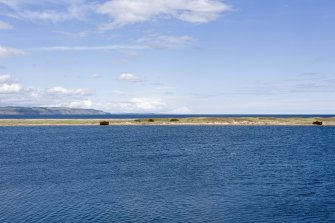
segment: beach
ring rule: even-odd
[[[290,118],[266,117],[237,117],[232,118],[226,117],[222,118],[214,117],[195,117],[193,118],[178,118],[180,119],[173,118],[133,119],[0,119],[0,126],[77,126],[91,126],[100,125],[100,122],[105,121],[109,123],[109,125],[116,126],[139,126],[143,125],[148,126],[163,125],[161,126],[178,125],[215,125],[250,126],[256,125],[291,126],[312,126],[314,121],[321,121],[323,126],[335,126],[335,117],[327,118],[312,117],[306,118],[296,118],[298,117]]]

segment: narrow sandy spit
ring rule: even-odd
[[[166,118],[144,119],[108,119],[104,120],[98,119],[0,119],[0,126],[99,126],[101,121],[107,121],[110,126],[314,126],[312,122],[321,121],[323,126],[335,126],[335,118],[317,118],[319,117],[311,118],[271,118],[257,117],[235,118],[211,118],[203,117],[201,118],[190,118],[172,119]]]

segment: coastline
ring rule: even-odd
[[[0,119],[0,126],[99,126],[101,121],[108,121],[110,126],[197,126],[195,125],[202,126],[314,126],[313,121],[321,121],[324,126],[335,126],[335,117],[329,118],[320,118],[316,117],[308,118],[283,118],[261,117],[218,118],[204,117],[198,118],[179,118],[181,119],[170,118],[137,119],[66,119]]]

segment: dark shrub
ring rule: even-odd
[[[154,122],[154,119],[148,119],[148,122]]]
[[[170,122],[178,122],[180,120],[178,119],[170,119]]]

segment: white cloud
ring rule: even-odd
[[[160,110],[166,107],[166,103],[161,100],[162,99],[156,98],[135,98],[131,99],[131,102],[134,103],[135,108],[140,110],[149,111],[156,110]]]
[[[30,0],[24,1],[26,0],[0,0],[0,3],[8,6],[12,8],[16,8],[20,5],[26,2],[26,3],[31,2],[29,3],[33,2]]]
[[[7,74],[3,75],[0,75],[0,83],[4,83],[10,81],[11,79],[11,75]]]
[[[185,35],[181,36],[163,35],[152,35],[150,36],[138,39],[137,42],[143,44],[147,45],[153,48],[169,48],[184,47],[192,44],[196,42],[196,39],[190,36]]]
[[[206,23],[216,19],[221,13],[231,10],[230,6],[221,0],[107,0],[101,1],[75,0],[0,0],[0,5],[7,5],[7,10],[6,15],[13,18],[29,21],[40,21],[56,23],[74,20],[87,20],[92,13],[104,15],[111,20],[100,26],[100,30],[108,30],[126,25],[146,22],[158,19],[175,19],[191,23]],[[85,32],[80,34],[86,36]]]
[[[35,21],[50,21],[54,23],[59,22],[70,20],[82,20],[86,17],[87,12],[93,10],[93,4],[85,1],[85,0],[48,0],[41,1],[39,0],[0,0],[0,4],[3,4],[9,7],[11,10],[11,12],[7,14],[14,18]],[[39,10],[36,10],[38,5]],[[57,7],[57,10],[53,9]]]
[[[17,82],[14,81],[8,73],[4,75],[0,75],[0,106],[35,106],[58,107],[89,108],[94,108],[112,112],[157,112],[162,112],[171,111],[171,109],[162,98],[154,97],[138,97],[128,98],[126,92],[119,91],[115,90],[113,91],[114,97],[122,101],[109,102],[111,101],[97,101],[90,98],[88,100],[88,96],[91,92],[85,89],[75,89],[58,86],[47,89],[30,87],[26,87]],[[92,93],[90,96],[95,97]]]
[[[22,86],[20,84],[12,83],[14,84],[2,83],[4,84],[0,84],[0,94],[16,93],[21,91],[22,90]]]
[[[68,11],[63,13],[51,10],[42,11],[38,12],[34,11],[25,11],[17,12],[16,17],[21,18],[32,20],[32,21],[37,20],[41,20],[50,21],[54,23],[70,20],[79,19],[81,19],[82,16],[78,13],[77,9],[68,9]]]
[[[21,56],[26,54],[23,50],[12,48],[5,47],[0,45],[0,58],[3,58],[13,56]]]
[[[74,108],[92,108],[93,104],[93,102],[89,99],[86,100],[78,101],[71,102],[69,106],[69,107]]]
[[[87,98],[88,95],[93,96],[93,91],[85,89],[71,89],[65,88],[60,86],[47,89],[43,89],[31,87],[25,87],[20,83],[12,79],[11,75],[7,74],[3,75],[0,75],[0,106],[51,106],[76,107],[89,108],[93,106],[93,102]]]
[[[94,104],[96,108],[102,110],[107,111],[113,113],[138,113],[159,112],[166,111],[168,108],[167,104],[160,98],[154,97],[143,97],[139,98],[131,98],[127,100],[122,101],[106,102],[98,102]]]
[[[119,76],[119,80],[123,81],[132,82],[142,82],[143,80],[137,76],[133,74],[129,73],[124,73]]]
[[[17,83],[13,83],[13,82],[10,75],[6,74],[8,75],[0,75],[0,94],[6,94],[17,93],[21,91],[22,90],[22,86],[21,85]]]
[[[230,10],[231,7],[219,0],[147,0],[111,0],[97,7],[97,12],[106,15],[111,18],[111,22],[101,26],[102,31],[115,28],[130,24],[146,22],[154,19],[165,18],[173,18],[192,23],[205,23],[214,20],[223,12]]]
[[[17,5],[19,1],[17,0],[0,0],[0,4],[3,4],[13,8],[16,7],[17,7]]]
[[[56,86],[54,87],[53,87],[49,89],[48,88],[48,93],[64,94],[67,95],[88,95],[92,93],[89,90],[85,89],[68,89],[61,86]]]
[[[13,26],[9,24],[2,21],[0,21],[0,30],[9,30],[13,29]]]
[[[163,35],[152,35],[147,37],[141,38],[136,40],[134,44],[107,45],[97,46],[84,46],[86,45],[78,46],[56,46],[38,47],[28,49],[34,51],[51,51],[49,52],[58,51],[114,51],[125,52],[132,56],[136,56],[138,51],[142,50],[146,50],[154,48],[172,48],[185,47],[194,43],[198,40],[190,36],[185,35],[181,36]]]

